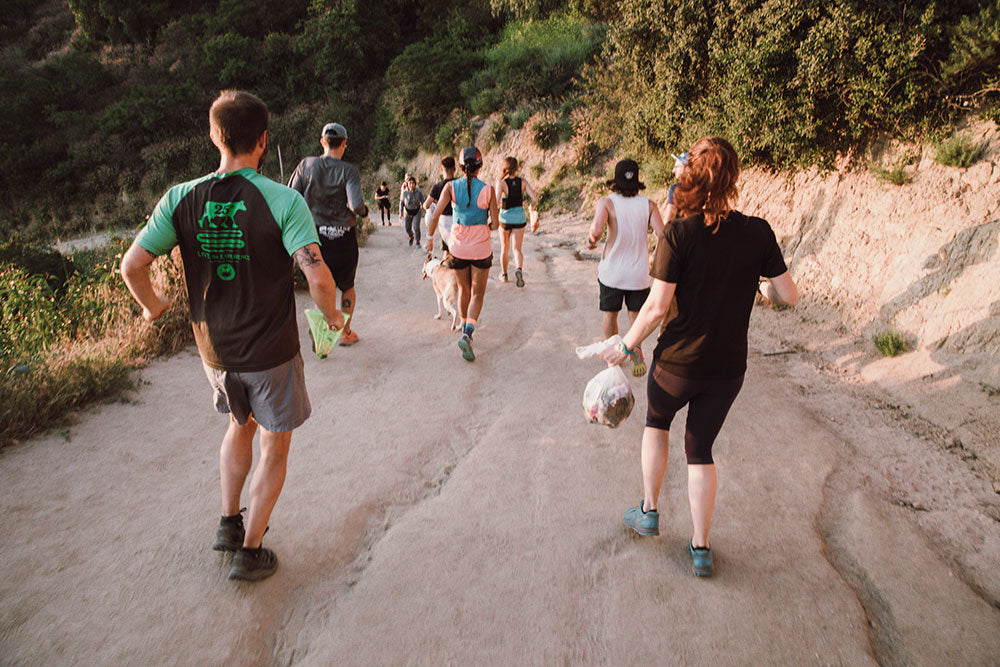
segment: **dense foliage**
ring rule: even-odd
[[[829,0],[439,0],[150,0],[141,4],[124,0],[8,1],[0,21],[0,92],[6,104],[0,119],[0,235],[17,230],[37,238],[140,223],[167,185],[208,172],[218,159],[206,138],[206,110],[220,88],[241,87],[261,95],[272,111],[272,148],[281,147],[283,166],[272,149],[265,173],[279,179],[303,156],[317,152],[317,129],[327,120],[338,119],[350,128],[348,159],[373,164],[411,155],[418,147],[446,150],[485,124],[484,115],[500,111],[507,126],[517,128],[544,111],[559,118],[535,129],[540,146],[571,139],[581,170],[606,149],[626,150],[652,164],[709,132],[729,136],[746,160],[784,167],[825,161],[837,152],[863,147],[877,137],[948,131],[959,114],[975,109],[995,118],[1000,87],[1000,4],[995,0]],[[573,99],[586,99],[586,111],[571,119]],[[493,120],[491,137],[503,136]]]
[[[917,0],[803,2],[799,0],[636,0],[622,4],[606,45],[606,68],[589,71],[591,100],[604,109],[604,142],[621,140],[634,151],[675,151],[708,132],[729,137],[748,161],[790,167],[824,160],[839,151],[863,146],[882,133],[897,136],[946,126],[962,108],[989,101],[996,92],[999,38],[997,2]]]

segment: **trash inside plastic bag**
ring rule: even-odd
[[[588,420],[593,423],[615,428],[625,421],[631,413],[635,401],[626,376],[620,366],[613,366],[602,371],[588,382],[584,392],[583,401],[583,407]]]
[[[336,331],[330,330],[321,311],[317,309],[306,309],[305,313],[309,327],[309,332],[313,345],[313,349],[318,358],[325,359],[336,346],[342,336],[343,328]],[[344,313],[345,325],[350,317],[349,313]]]
[[[629,417],[635,402],[627,377],[620,366],[613,366],[605,369],[592,378],[586,386],[582,402],[585,414],[590,423],[600,424],[615,429]],[[576,348],[577,355],[581,359],[599,355],[605,350],[615,346],[621,341],[620,336],[616,335],[604,341]]]

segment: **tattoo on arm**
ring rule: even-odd
[[[349,309],[352,305],[352,301],[348,298],[343,298],[342,301],[342,308],[345,309]]]
[[[299,249],[293,254],[294,259],[301,269],[313,266],[323,261],[321,254],[319,253],[314,244],[310,244]]]

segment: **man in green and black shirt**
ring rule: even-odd
[[[306,203],[298,193],[257,173],[267,149],[267,108],[258,98],[242,91],[224,91],[210,109],[210,136],[221,155],[219,170],[195,180],[175,186],[164,195],[122,261],[122,275],[148,321],[157,320],[169,307],[169,302],[157,295],[150,281],[149,268],[154,259],[179,245],[184,267],[193,331],[218,411],[231,416],[220,450],[222,517],[213,549],[235,552],[229,578],[257,580],[269,576],[277,569],[277,557],[260,543],[283,484],[292,431],[308,419],[311,409],[306,391],[299,344],[293,288],[293,256],[308,281],[311,294],[332,330],[344,327],[344,318],[336,306],[336,284],[321,257],[316,229]],[[259,424],[261,457],[249,488],[249,511],[245,528],[240,510],[242,489],[252,464],[252,440]]]

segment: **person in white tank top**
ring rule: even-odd
[[[645,187],[638,177],[638,164],[627,158],[616,165],[615,178],[607,183],[612,192],[598,201],[595,208],[595,215],[588,234],[588,245],[592,250],[596,247],[606,227],[607,237],[598,270],[598,279],[600,290],[600,309],[603,314],[603,332],[605,339],[618,333],[618,316],[624,302],[627,309],[630,323],[634,322],[648,293],[652,280],[649,275],[649,254],[647,236],[650,225],[657,236],[662,233],[664,225],[657,205],[637,192]],[[646,371],[641,349],[636,348],[633,357],[633,375],[641,377]]]

